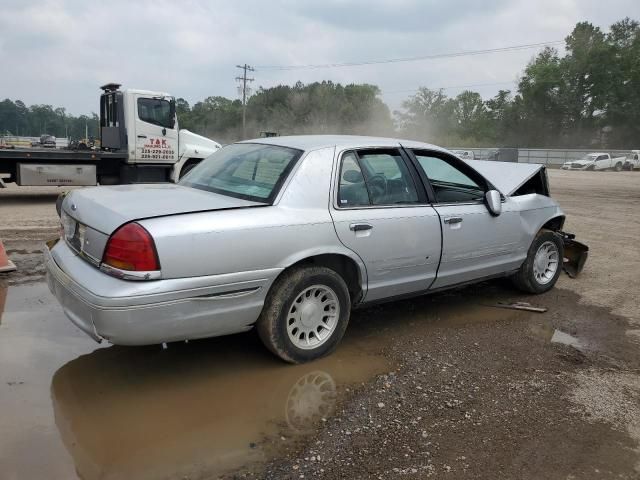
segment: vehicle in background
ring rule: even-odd
[[[632,150],[631,153],[627,157],[623,168],[631,171],[635,169],[640,169],[640,150]]]
[[[87,138],[83,138],[76,140],[72,140],[69,144],[68,148],[72,150],[98,150],[99,148],[100,142],[96,140],[93,136]]]
[[[566,217],[550,194],[544,165],[461,160],[442,148],[420,142],[367,137],[317,135],[263,138],[233,144],[221,149],[183,178],[179,184],[123,186],[77,189],[60,198],[56,205],[62,224],[62,238],[49,243],[45,250],[48,285],[71,321],[93,339],[124,345],[144,345],[225,335],[255,328],[269,350],[290,363],[310,361],[334,350],[346,330],[352,308],[383,301],[442,290],[495,277],[511,277],[518,288],[530,293],[544,293],[553,287],[563,269],[575,276],[585,263],[588,248],[561,231]]]
[[[510,147],[502,147],[498,148],[488,149],[486,160],[504,162],[512,162],[517,163],[519,160],[519,149]]]
[[[100,96],[100,130],[94,146],[89,142],[79,142],[65,149],[47,148],[55,146],[55,138],[47,135],[42,136],[37,148],[19,148],[11,150],[0,150],[0,174],[6,182],[14,182],[20,185],[39,186],[104,185],[177,181],[203,159],[222,147],[219,143],[179,127],[174,98],[167,93],[128,89],[122,91],[119,84],[110,83],[101,87],[103,92]]]
[[[32,142],[32,147],[55,148],[56,148],[56,137],[51,135],[45,134],[46,135],[41,135],[39,141],[35,142]]]
[[[260,133],[260,137],[263,138],[268,138],[280,136],[278,132],[268,131],[261,131]]]
[[[459,158],[463,159],[464,160],[473,160],[475,159],[474,152],[470,150],[452,150],[451,152]]]
[[[612,169],[616,171],[621,171],[626,161],[626,156],[613,158],[609,153],[589,153],[581,159],[568,161],[563,164],[561,168],[564,170],[586,170],[591,171]]]

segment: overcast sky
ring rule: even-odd
[[[345,83],[371,82],[382,88],[384,100],[394,109],[419,86],[442,87],[452,96],[468,85],[488,98],[502,88],[513,88],[512,84],[536,49],[422,61],[342,68],[277,71],[259,66],[339,63],[400,58],[563,40],[578,21],[590,21],[606,30],[610,24],[627,16],[640,20],[640,0],[448,0],[349,0],[189,1],[65,0],[54,1],[0,0],[0,98],[20,99],[28,104],[43,103],[66,107],[71,114],[97,111],[99,86],[108,82],[122,83],[126,87],[165,91],[188,100],[191,104],[213,94],[237,98],[235,77],[241,72],[234,66],[246,63],[256,66],[254,86],[270,87],[280,83],[309,82],[325,79]]]

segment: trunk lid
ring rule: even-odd
[[[129,222],[149,218],[206,211],[264,206],[265,204],[244,200],[173,184],[155,184],[153,185],[124,185],[81,189],[70,192],[63,201],[61,220],[66,242],[76,253],[95,266],[99,266],[109,237],[119,227]]]
[[[124,185],[90,188],[75,190],[66,197],[63,204],[63,210],[76,221],[104,234],[109,235],[122,225],[128,222],[147,218],[205,211],[263,206],[264,204],[217,194],[175,184],[149,184],[145,185]]]

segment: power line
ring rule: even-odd
[[[518,81],[504,81],[502,82],[483,83],[460,85],[449,86],[431,87],[427,87],[433,90],[441,90],[460,88],[480,87],[485,86],[492,86],[501,85],[514,84]],[[415,89],[390,91],[382,90],[381,94],[385,95],[403,93],[408,93],[417,92],[421,89],[419,88]]]
[[[278,70],[283,71],[309,69],[336,68],[381,64],[408,62],[446,58],[460,57],[521,50],[553,45],[563,43],[562,39],[556,41],[552,41],[529,44],[517,45],[488,49],[435,54],[421,56],[390,59],[352,62],[319,64],[293,65],[273,65],[257,66],[256,69],[261,70]]]
[[[254,68],[246,64],[242,65],[237,65],[236,67],[244,71],[243,72],[242,76],[234,78],[242,83],[240,87],[242,96],[242,117],[243,139],[246,138],[246,101],[247,97],[250,93],[250,87],[246,86],[248,82],[252,82],[256,79],[247,77],[247,72],[256,70]]]

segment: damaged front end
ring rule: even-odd
[[[563,241],[564,249],[563,270],[568,274],[570,278],[575,278],[583,269],[588,257],[589,247],[582,243],[575,240],[575,234],[558,231]]]

